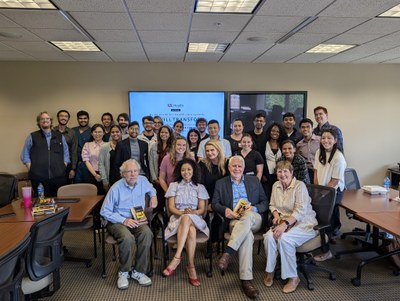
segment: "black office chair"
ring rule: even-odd
[[[0,300],[19,301],[23,299],[23,294],[21,289],[21,285],[24,269],[26,252],[30,242],[30,235],[27,235],[19,244],[6,254],[0,258]]]
[[[360,182],[357,173],[355,169],[351,168],[346,168],[345,173],[345,186],[346,190],[357,190],[361,188]],[[371,228],[369,224],[366,224],[366,228],[364,229],[359,228],[355,228],[351,231],[350,232],[342,233],[341,238],[344,239],[348,236],[363,236],[365,240],[369,240],[371,233]],[[346,212],[347,217],[350,219],[354,219],[361,222],[362,221],[355,217],[352,213],[348,212]]]
[[[9,204],[10,204],[15,197],[17,180],[15,176],[11,174],[5,173],[0,173],[0,208]]]
[[[307,286],[309,290],[314,290],[314,284],[308,271],[315,270],[323,271],[329,273],[329,279],[333,280],[337,279],[335,273],[324,267],[316,265],[316,263],[310,253],[319,250],[326,253],[329,249],[329,239],[327,232],[331,232],[331,219],[336,197],[336,190],[330,187],[318,185],[308,184],[307,187],[311,200],[312,207],[316,214],[316,218],[319,224],[313,229],[318,230],[319,234],[314,238],[306,242],[295,250],[298,258],[298,269],[304,276],[307,281]]]
[[[22,290],[27,300],[40,298],[53,295],[60,287],[60,267],[63,261],[62,241],[64,229],[69,211],[69,207],[52,215],[32,225],[31,230],[31,243],[28,250],[26,261],[26,269],[28,276],[22,279]]]

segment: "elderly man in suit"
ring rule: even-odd
[[[262,219],[261,215],[268,209],[268,201],[263,189],[257,177],[243,175],[245,164],[244,159],[240,156],[232,156],[229,161],[229,166],[230,176],[221,179],[217,181],[212,202],[213,209],[221,216],[225,218],[224,227],[224,231],[229,227],[231,229],[231,236],[225,251],[219,260],[218,265],[221,270],[226,270],[233,254],[238,250],[239,260],[239,269],[241,282],[244,293],[250,298],[256,298],[259,294],[259,290],[252,284],[253,275],[252,271],[254,238],[253,233],[259,230],[262,224]],[[233,211],[239,200],[245,200],[248,204],[245,211],[240,215]]]

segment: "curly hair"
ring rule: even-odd
[[[266,131],[266,135],[267,141],[270,141],[271,139],[271,132],[273,127],[278,127],[279,131],[279,135],[278,142],[280,148],[281,146],[283,141],[287,139],[287,135],[285,130],[281,124],[274,122],[268,127]]]
[[[183,177],[182,178],[181,171],[182,167],[184,164],[188,164],[192,166],[193,172],[192,178],[191,180],[194,185],[198,185],[200,182],[200,177],[201,179],[200,173],[200,169],[195,161],[189,158],[185,158],[180,161],[179,161],[175,167],[174,172],[174,179],[177,183],[178,182],[182,181]]]

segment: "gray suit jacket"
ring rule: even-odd
[[[232,187],[231,178],[232,177],[228,176],[221,179],[216,182],[215,189],[212,201],[212,207],[220,216],[225,217],[225,212],[226,208],[233,209],[233,194]],[[248,200],[251,204],[253,206],[257,208],[259,213],[261,214],[267,211],[268,207],[268,201],[262,186],[257,177],[244,175],[244,181]]]

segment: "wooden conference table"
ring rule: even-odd
[[[10,251],[16,246],[28,235],[29,235],[30,229],[34,222],[25,222],[21,223],[18,222],[14,223],[0,223],[0,257],[1,257]]]
[[[400,236],[400,203],[392,199],[398,196],[398,191],[391,189],[388,195],[371,195],[360,189],[358,190],[345,190],[342,202],[340,206],[352,213],[361,220],[373,226],[372,237],[372,244],[366,241],[362,241],[363,247],[336,253],[336,257],[338,258],[343,254],[374,251],[380,255],[362,261],[358,264],[356,277],[351,280],[352,284],[355,286],[361,286],[361,273],[362,269],[365,265],[381,259],[383,259],[400,253],[400,248],[389,253],[385,253],[379,242],[381,238],[378,231],[381,229],[395,236]]]
[[[10,204],[0,208],[0,216],[3,214],[12,213],[12,215],[0,217],[0,255],[10,250],[14,247],[29,233],[31,225],[36,222],[44,219],[49,215],[33,216],[32,217],[31,208],[24,208],[21,203],[21,200],[16,200]],[[67,199],[80,198],[79,202],[74,202],[58,203],[58,208],[64,207],[70,209],[69,215],[66,222],[71,224],[76,223],[83,222],[87,216],[91,214],[95,208],[99,205],[104,198],[104,196],[78,196],[72,197],[68,196]],[[87,266],[90,266],[90,259],[82,259],[81,261],[85,261]],[[64,258],[68,261],[68,256]],[[61,196],[57,198],[63,198]]]

